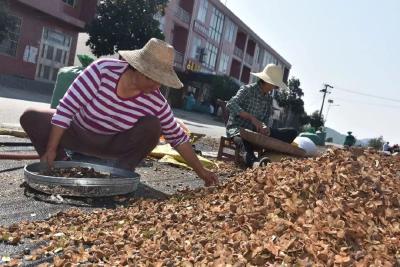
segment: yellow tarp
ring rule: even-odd
[[[180,162],[173,157],[169,155],[166,155],[160,159],[159,162],[166,163],[181,167],[189,169],[193,169],[190,167],[185,163]]]
[[[160,159],[160,162],[163,162],[173,164],[177,166],[183,167],[191,169],[177,151],[172,148],[169,144],[163,144],[165,145],[160,145],[156,146],[150,154],[150,156]],[[208,168],[213,167],[217,167],[217,166],[214,162],[207,159],[198,155],[198,157],[203,166]]]

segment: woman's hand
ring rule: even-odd
[[[51,168],[53,167],[53,163],[56,157],[57,153],[58,146],[63,135],[66,129],[60,127],[53,124],[50,134],[45,154],[40,159],[42,163],[47,163],[48,167]]]
[[[180,154],[187,163],[190,167],[191,166],[198,176],[205,182],[205,186],[209,186],[214,185],[218,183],[218,178],[216,174],[204,168],[197,156],[194,152],[192,146],[189,142],[185,142],[175,147],[175,148]]]
[[[215,173],[204,168],[203,169],[203,170],[198,173],[198,175],[203,181],[204,179],[205,185],[206,187],[218,184],[218,178],[216,174]]]
[[[52,169],[54,161],[56,157],[57,152],[54,150],[47,150],[44,155],[40,158],[41,163],[47,164],[47,167]]]

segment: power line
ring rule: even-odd
[[[368,105],[378,106],[390,108],[396,108],[400,109],[400,106],[394,105],[392,105],[377,103],[364,102],[360,101],[362,102],[355,100],[353,100],[342,98],[335,97],[333,98],[341,101],[345,101],[348,102],[361,104]]]
[[[325,122],[327,121],[327,118],[331,107],[336,107],[341,105],[333,104],[335,102],[331,99],[328,99],[328,108],[326,114],[324,118]]]
[[[335,86],[335,89],[342,90],[340,91],[345,91],[351,93],[365,96],[369,97],[376,98],[388,101],[397,102],[395,103],[400,103],[400,99],[389,98],[376,95],[370,94],[365,93],[353,90],[343,88]]]

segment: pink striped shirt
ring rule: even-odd
[[[100,59],[89,66],[75,79],[64,96],[60,101],[55,114],[52,118],[52,124],[56,125],[63,128],[68,128],[72,120],[76,122],[84,128],[95,133],[101,134],[110,135],[125,131],[135,126],[139,119],[146,116],[156,116],[160,121],[162,132],[166,140],[174,147],[190,140],[177,122],[167,101],[158,89],[153,92],[148,94],[142,93],[134,97],[128,98],[121,98],[116,94],[116,90],[119,79],[122,74],[128,66],[128,62],[112,59]]]

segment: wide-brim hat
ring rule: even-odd
[[[174,65],[174,56],[175,52],[173,47],[164,41],[155,38],[151,38],[142,49],[132,50],[122,50],[118,52],[122,57],[125,60],[138,71],[153,80],[168,87],[179,88],[183,87],[183,83],[179,79],[173,67]]]
[[[283,74],[282,69],[278,66],[274,64],[268,64],[264,69],[262,72],[255,73],[251,72],[251,74],[270,84],[271,84],[283,89],[288,89],[287,85],[283,82]]]

